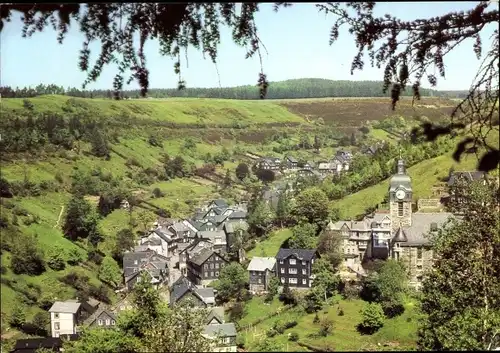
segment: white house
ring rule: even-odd
[[[51,329],[52,337],[59,337],[60,335],[71,334],[76,334],[76,329],[78,321],[79,316],[81,311],[81,303],[70,301],[62,302],[56,301],[49,310],[51,317]]]

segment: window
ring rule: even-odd
[[[212,270],[210,273],[211,278],[212,277],[214,277],[214,273]]]
[[[306,266],[306,261],[302,261],[302,265],[305,266]]]
[[[289,278],[289,283],[293,284],[297,284],[297,278],[291,277],[293,278]]]
[[[108,326],[110,325],[110,319],[106,319],[105,323],[107,327]]]
[[[103,325],[103,320],[101,319],[98,320],[98,325],[101,326]]]
[[[302,275],[307,275],[307,270],[306,269],[302,269]]]
[[[295,268],[289,268],[288,271],[289,274],[297,274],[297,269]]]
[[[111,325],[115,326],[114,325],[116,324],[115,320],[111,320]]]
[[[403,204],[402,202],[398,202],[398,217],[402,217],[403,215],[404,207],[403,209]]]
[[[54,323],[54,330],[60,330],[60,324],[61,323],[58,322]]]
[[[420,270],[422,269],[422,265],[417,265],[417,269]]]
[[[279,263],[282,264],[285,262],[282,260],[280,260]]]
[[[208,264],[204,264],[203,268],[206,270],[208,270],[209,266],[208,268]]]
[[[285,278],[283,277],[280,278],[281,283],[285,283]]]
[[[219,263],[216,263],[215,266],[216,269],[219,269]]]
[[[55,319],[59,319],[59,313],[55,313],[54,316]]]
[[[303,278],[305,279],[302,279],[302,284],[305,285],[307,284],[307,279]]]
[[[290,259],[289,262],[290,265],[296,265],[296,260],[294,259]]]
[[[214,265],[212,262],[210,265],[210,269],[214,269]]]
[[[215,273],[216,278],[217,277],[219,276],[219,272],[217,270]]]
[[[55,336],[57,339],[60,335],[60,333],[59,332],[55,332]]]
[[[312,259],[311,262],[311,264],[314,264],[314,259]]]
[[[281,267],[283,268],[280,268],[280,273],[285,273],[285,268]]]
[[[417,248],[417,259],[422,259],[422,248],[418,247],[420,248]]]
[[[258,280],[258,284],[261,284],[262,282],[262,280],[259,276]]]
[[[205,271],[205,277],[208,277],[208,273],[209,272]]]

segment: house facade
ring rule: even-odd
[[[168,266],[169,259],[151,250],[138,252],[128,252],[123,255],[123,266],[125,287],[128,291],[132,290],[134,285],[141,280],[140,273],[147,273],[154,287],[159,288],[168,282],[169,269]]]
[[[199,288],[187,278],[185,276],[181,276],[172,286],[170,292],[170,305],[172,306],[183,301],[189,300],[194,306],[199,307],[205,308],[209,307],[213,307],[215,303],[215,294],[213,288],[208,287],[206,288]]]
[[[298,167],[298,161],[295,157],[291,156],[287,156],[285,160],[286,165],[288,170],[296,170]]]
[[[112,311],[105,309],[99,309],[84,322],[84,325],[92,327],[105,328],[112,329],[116,328],[116,320],[117,320],[116,316]]]
[[[276,171],[281,169],[281,161],[279,158],[275,157],[264,157],[259,160],[257,164],[259,169],[270,170]]]
[[[56,301],[49,310],[51,321],[51,337],[57,338],[63,335],[72,335],[77,333],[77,326],[82,320],[82,315],[83,309],[80,303],[75,301],[67,301],[63,302],[59,301]]]
[[[250,291],[255,293],[259,293],[267,291],[269,283],[271,279],[275,274],[276,260],[274,257],[253,257],[248,265],[247,270],[249,273],[249,287]]]
[[[192,258],[188,259],[187,264],[187,276],[195,285],[206,285],[214,280],[218,279],[220,271],[228,262],[222,255],[211,249],[204,249]]]
[[[276,276],[278,276],[282,285],[286,284],[290,287],[299,288],[310,288],[314,278],[312,271],[312,267],[315,261],[319,256],[318,252],[313,249],[285,249],[281,248],[276,256]]]
[[[237,352],[236,337],[237,333],[236,328],[234,323],[224,323],[222,324],[212,324],[206,325],[203,335],[209,339],[213,340],[213,345],[212,352]]]

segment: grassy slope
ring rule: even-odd
[[[230,125],[236,122],[252,124],[285,123],[300,123],[305,120],[293,114],[283,107],[267,101],[243,101],[216,99],[176,98],[164,100],[127,100],[118,102],[105,99],[93,99],[73,98],[65,96],[49,95],[29,99],[34,106],[35,111],[42,112],[57,112],[63,114],[63,107],[68,100],[72,99],[85,105],[90,105],[93,112],[99,117],[113,117],[129,113],[133,117],[167,122],[187,124],[204,123],[208,125]],[[23,99],[2,99],[2,109],[23,109]]]
[[[265,320],[254,327],[241,333],[245,341],[245,349],[251,351],[255,349],[260,339],[265,338],[265,332],[277,321],[285,321],[296,320],[299,324],[292,329],[286,330],[284,334],[275,336],[272,340],[281,345],[284,351],[301,351],[305,349],[287,340],[288,333],[295,332],[299,334],[299,341],[316,347],[327,348],[339,351],[379,350],[378,345],[388,344],[398,349],[414,349],[416,337],[416,312],[414,303],[406,302],[404,314],[394,319],[386,320],[383,327],[376,333],[370,336],[362,335],[356,331],[356,326],[361,320],[361,310],[364,304],[363,300],[340,300],[339,304],[345,313],[342,317],[337,314],[337,305],[327,307],[318,313],[320,318],[329,317],[334,323],[333,332],[326,337],[308,337],[308,335],[315,334],[319,331],[321,325],[313,323],[315,314],[304,314],[291,311],[285,312],[275,317]],[[245,325],[271,312],[275,312],[280,305],[276,300],[268,306],[263,304],[262,298],[255,297],[247,305],[248,309],[240,324]]]
[[[267,239],[257,244],[255,248],[248,252],[247,257],[251,258],[255,256],[260,257],[273,257],[277,254],[282,243],[288,239],[292,234],[290,229],[280,229],[270,234]]]

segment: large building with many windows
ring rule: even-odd
[[[438,230],[453,214],[442,212],[434,213],[412,212],[412,200],[413,192],[411,178],[405,171],[404,161],[400,159],[397,165],[397,173],[390,179],[389,190],[389,212],[376,212],[360,221],[343,220],[335,223],[331,222],[328,227],[329,231],[339,233],[342,238],[341,246],[344,256],[344,268],[363,274],[362,264],[364,260],[377,258],[382,259],[393,258],[405,263],[409,273],[410,285],[418,288],[421,282],[423,271],[432,264],[432,255],[428,235]]]

